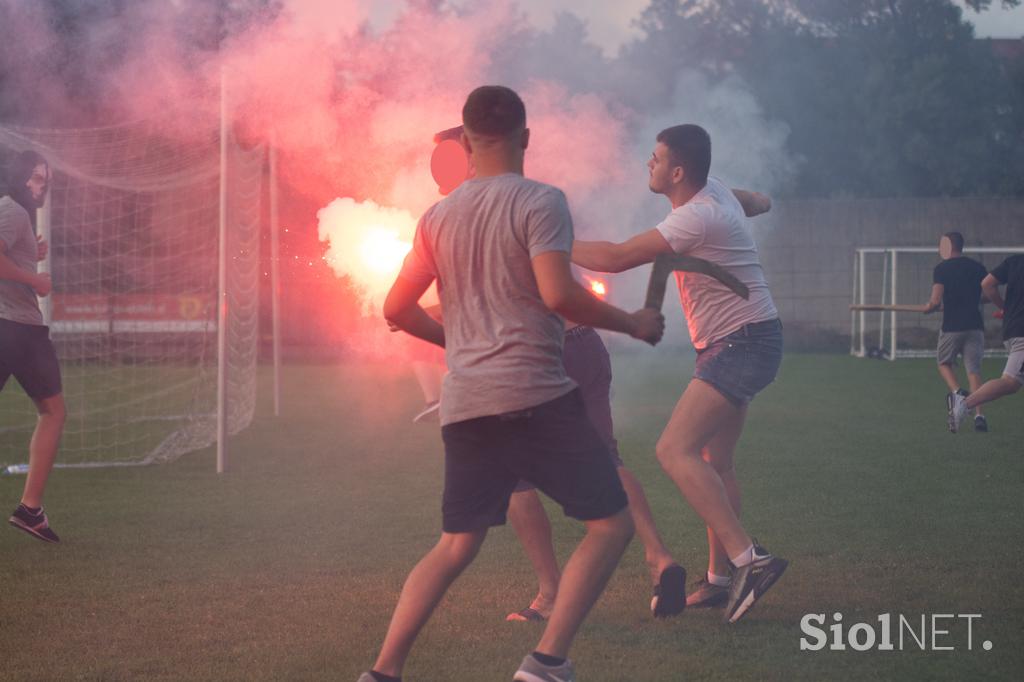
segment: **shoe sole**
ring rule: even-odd
[[[58,544],[60,539],[54,539],[44,536],[34,529],[25,525],[15,517],[11,517],[9,520],[9,524],[13,527],[22,531],[42,541],[52,544]]]
[[[755,603],[761,599],[783,574],[787,568],[789,563],[786,559],[775,558],[777,570],[774,571],[754,585],[739,601],[737,606],[732,613],[727,616],[727,622],[731,624],[737,622],[752,608]]]
[[[663,618],[677,615],[683,612],[687,606],[685,593],[686,585],[686,570],[680,566],[671,566],[663,571],[659,577],[658,594],[653,597],[651,603],[651,610],[655,618]]]

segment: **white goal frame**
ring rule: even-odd
[[[860,247],[855,249],[853,261],[853,282],[852,303],[861,305],[870,304],[897,305],[903,303],[920,303],[920,301],[897,301],[898,256],[902,253],[937,253],[936,247],[883,247]],[[891,361],[901,358],[935,357],[936,349],[899,349],[897,345],[898,337],[897,315],[902,314],[920,315],[920,313],[891,310],[878,311],[879,319],[878,348],[884,348],[887,334],[890,348],[886,358]],[[850,354],[856,357],[867,357],[866,324],[868,311],[851,310]],[[866,272],[866,263],[869,257],[879,255],[883,258],[881,300],[867,301]],[[980,247],[964,249],[965,255],[989,253],[1004,254],[1024,253],[1024,246],[1009,246],[1005,247]],[[1005,351],[998,349],[986,349],[985,356],[1005,356]]]

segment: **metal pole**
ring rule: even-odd
[[[890,349],[889,360],[894,362],[896,358],[897,332],[896,319],[897,321],[897,311],[891,311]],[[891,289],[891,301],[895,306],[897,295],[897,251],[892,249],[891,266],[892,270],[890,279]]]
[[[276,136],[272,131],[270,140],[269,155],[269,184],[271,247],[271,270],[273,370],[274,412],[275,416],[280,416],[281,354],[280,319],[279,236],[279,208]]]
[[[882,280],[880,296],[880,302],[884,304],[886,297],[887,281],[889,258],[889,252],[887,250],[883,252],[882,275]],[[885,311],[879,311],[879,339],[877,347],[880,351],[884,346],[885,324],[885,319],[886,315]]]
[[[217,377],[217,473],[225,473],[227,466],[226,363],[227,322],[228,316],[227,280],[227,159],[228,143],[226,85],[225,73],[222,69],[220,88],[220,175],[219,198],[218,276]]]
[[[858,277],[860,290],[858,303],[864,304],[866,295],[865,286],[865,261],[866,253],[858,249],[859,259],[859,273]],[[859,353],[860,357],[866,356],[865,339],[865,311],[859,311]]]
[[[857,304],[857,298],[858,282],[857,278],[858,274],[858,268],[859,252],[855,250],[852,270],[853,278],[853,290],[851,296],[851,300]],[[850,351],[850,355],[856,355],[855,340],[857,315],[856,311],[851,310]]]
[[[50,199],[52,199],[52,190],[43,207],[36,209],[36,222],[37,232],[47,243],[49,247],[46,257],[43,263],[43,271],[53,275],[52,264],[53,245],[52,240],[52,212]],[[43,317],[44,325],[52,326],[52,304],[55,293],[51,290],[50,295],[39,299],[40,309]]]

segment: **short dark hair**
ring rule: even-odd
[[[25,150],[15,154],[8,164],[6,171],[5,182],[9,191],[16,191],[24,187],[31,177],[34,169],[40,164],[48,164],[45,158],[35,150]]]
[[[519,95],[511,89],[503,86],[490,85],[476,88],[468,96],[462,111],[463,122],[468,131],[489,136],[506,136],[525,127],[526,119],[525,107]]]
[[[691,184],[698,187],[703,187],[706,183],[710,169],[711,157],[711,140],[707,131],[697,124],[683,124],[670,127],[663,130],[657,135],[656,141],[662,143],[669,149],[671,156],[670,160],[675,164],[683,167],[686,177]]]
[[[964,247],[965,241],[963,235],[957,231],[951,231],[942,235],[950,240],[953,250],[957,252],[962,252]]]

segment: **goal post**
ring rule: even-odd
[[[942,312],[926,315],[910,309],[915,304],[924,304],[930,297],[933,269],[940,259],[936,247],[910,247],[881,246],[855,248],[853,256],[853,285],[851,315],[850,354],[859,357],[885,358],[892,361],[898,358],[935,357],[935,339],[941,326]],[[966,248],[963,255],[977,259],[990,270],[1009,255],[1024,253],[1024,246]],[[997,341],[999,325],[991,319],[990,308],[983,307],[983,318],[986,323],[986,356],[1005,356],[1005,350]]]
[[[168,139],[159,126],[147,121],[90,129],[31,129],[0,125],[0,163],[16,150],[35,149],[48,159],[54,174],[46,207],[37,214],[37,229],[49,236],[53,293],[42,301],[62,366],[63,390],[68,412],[58,460],[59,466],[126,466],[168,461],[216,442],[219,412],[228,435],[238,433],[252,421],[255,403],[259,321],[261,207],[266,156],[265,145],[244,148],[226,128],[223,144],[215,124],[184,139]],[[0,473],[9,464],[23,468],[37,415],[13,379],[0,395]],[[218,412],[217,376],[222,373],[224,398]],[[223,242],[218,226],[223,220]]]

